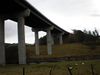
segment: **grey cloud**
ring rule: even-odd
[[[14,21],[7,20],[5,23],[5,37],[8,38],[15,36],[17,37],[17,23],[13,22]]]
[[[91,0],[43,0],[43,3],[41,0],[40,5],[38,1],[36,2],[35,0],[35,5],[33,0],[33,5],[37,8],[42,12],[45,13],[43,12],[50,11],[62,14],[67,15],[77,15],[82,14],[80,15],[85,14],[86,14],[90,12],[91,6]]]
[[[18,35],[17,31],[18,33],[17,28],[17,23],[9,20],[8,19],[5,23],[5,42],[15,43],[13,42],[17,43],[18,41]],[[30,27],[26,26],[25,27],[25,38],[26,42],[28,42],[33,43],[34,41],[34,36],[32,32]]]
[[[89,16],[96,17],[100,17],[100,14],[93,14]]]
[[[66,25],[68,24],[65,17],[67,17],[72,16],[76,16],[76,17],[80,15],[82,16],[83,15],[88,15],[88,14],[92,16],[100,16],[99,14],[95,14],[95,13],[91,15],[91,9],[92,11],[91,2],[93,0],[26,0],[28,1],[41,12],[45,15],[45,14],[49,14],[48,15],[46,15],[48,18],[53,19],[51,18],[57,19],[60,14],[61,17],[64,16],[64,18],[59,19],[58,21],[60,21],[65,18],[65,21],[62,21],[63,23],[61,23],[61,25],[62,27],[62,24],[66,24]],[[6,33],[5,31],[6,41],[8,42],[12,42],[10,41],[15,42],[19,41],[17,39],[18,36],[17,35],[17,24],[15,22],[9,21],[7,22],[6,23],[6,28],[5,26]],[[27,33],[25,34],[26,38],[26,43],[27,41],[32,43],[34,40],[34,33],[32,33],[31,28],[28,27],[27,26],[25,32]],[[56,21],[58,24],[59,26],[59,22]],[[47,16],[49,15],[49,17]],[[63,22],[67,22],[65,23]],[[72,19],[71,20],[72,22]]]

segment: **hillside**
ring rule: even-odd
[[[35,55],[35,46],[33,45],[26,45],[26,49],[27,61],[33,60],[31,61],[38,59],[44,59],[47,58],[45,59],[52,58],[57,58],[66,57],[70,57],[75,56],[73,57],[82,56],[89,56],[85,58],[87,58],[94,55],[100,55],[100,45],[94,46],[96,47],[92,49],[91,46],[86,45],[79,43],[68,43],[70,44],[58,45],[54,45],[52,51],[52,55],[48,55],[47,52],[47,46],[45,45],[40,45],[40,55],[38,56]],[[7,63],[18,63],[18,51],[17,44],[7,44],[6,47],[6,59]]]
[[[73,43],[71,44],[58,45],[54,45],[53,48],[53,54],[49,56],[47,54],[47,50],[45,45],[40,46],[40,56],[36,56],[35,53],[35,47],[33,46],[29,46],[31,47],[27,46],[27,55],[29,58],[38,57],[59,57],[70,56],[74,56],[87,55],[100,55],[100,49],[99,51],[100,47],[100,46],[96,46],[96,48],[94,50],[89,47],[89,46],[78,43]]]

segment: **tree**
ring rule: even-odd
[[[74,32],[74,37],[77,42],[83,42],[84,40],[84,36],[85,36],[83,32],[80,30],[73,30]]]

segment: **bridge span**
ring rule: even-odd
[[[59,44],[63,44],[63,38],[62,40],[63,35],[68,35],[69,33],[58,26],[52,22],[43,15],[36,9],[30,4],[25,0],[0,0],[0,64],[4,64],[6,63],[5,56],[5,41],[4,37],[5,39],[4,32],[5,34],[4,25],[5,25],[4,21],[8,19],[12,20],[17,22],[18,26],[18,50],[19,64],[26,64],[26,55],[25,42],[25,38],[24,25],[26,25],[30,27],[32,27],[32,31],[35,32],[35,43],[36,51],[36,55],[39,55],[39,42],[38,33],[39,31],[43,31],[47,32],[47,49],[48,55],[51,55],[52,53],[52,44],[54,44],[53,39],[54,37],[51,36],[56,35],[59,37]]]

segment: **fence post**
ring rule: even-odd
[[[23,67],[23,75],[25,75],[25,67]]]
[[[71,69],[69,67],[67,68],[70,74],[71,75],[72,75]]]
[[[68,71],[70,75],[72,75],[72,71],[70,71],[74,68],[69,64],[67,65],[66,66]]]
[[[57,65],[53,65],[50,70],[49,73],[49,75],[51,75],[52,71],[56,66]]]
[[[92,64],[91,63],[91,67],[92,75],[94,75],[94,68]]]

